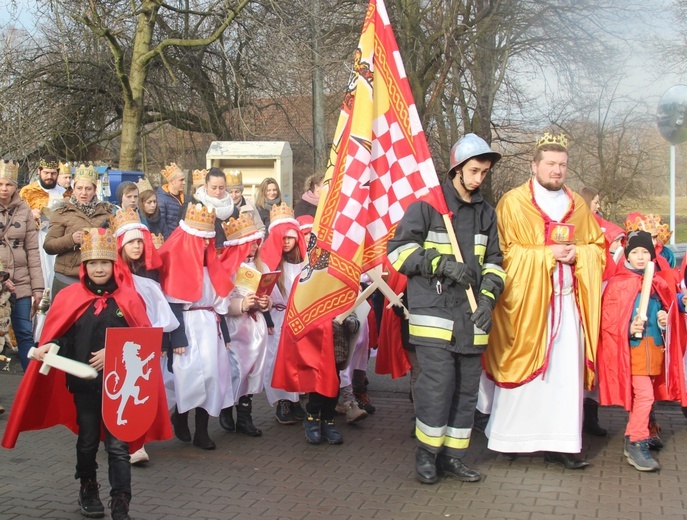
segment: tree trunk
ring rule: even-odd
[[[148,70],[148,61],[142,58],[151,51],[151,44],[156,15],[160,7],[158,2],[154,1],[143,2],[138,19],[132,47],[132,59],[128,76],[128,87],[124,93],[124,108],[122,122],[122,132],[119,162],[119,168],[123,170],[136,170],[138,166],[141,143],[142,124],[144,109],[144,96]]]
[[[313,147],[314,169],[314,173],[324,173],[326,167],[327,155],[327,151],[325,135],[325,119],[323,81],[323,74],[320,53],[320,37],[318,29],[318,23],[320,23],[320,0],[311,0],[311,34],[312,56],[313,71],[312,78],[312,107],[313,129]]]

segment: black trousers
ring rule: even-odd
[[[105,449],[108,454],[108,474],[112,497],[124,494],[129,501],[131,497],[131,469],[128,443],[119,440],[112,435],[103,424],[101,415],[102,399],[101,394],[92,392],[78,392],[73,394],[76,408],[79,431],[76,447],[77,461],[75,479],[96,479],[96,471],[98,467],[96,459],[101,437],[101,426],[105,431]]]
[[[419,446],[433,453],[441,453],[453,457],[462,458],[469,444],[478,394],[482,366],[480,354],[458,354],[441,348],[421,346],[417,346],[416,351],[421,371],[414,388],[416,419],[416,438]]]

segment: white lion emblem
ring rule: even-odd
[[[144,361],[139,358],[140,345],[128,340],[123,347],[123,361],[125,369],[125,375],[124,380],[119,390],[112,392],[109,389],[109,382],[112,376],[114,376],[114,386],[113,391],[117,387],[120,378],[115,369],[106,375],[104,387],[109,398],[113,400],[121,398],[117,413],[117,425],[127,425],[127,420],[122,418],[124,411],[129,399],[133,399],[134,405],[144,404],[150,397],[139,398],[140,387],[135,383],[142,377],[146,380],[150,379],[151,367],[144,372],[145,366],[155,357],[155,353],[151,353]]]

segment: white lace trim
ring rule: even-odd
[[[216,234],[214,230],[210,232],[211,231],[202,231],[191,227],[182,220],[180,220],[179,224],[182,229],[189,234],[195,236],[203,238],[214,238]]]

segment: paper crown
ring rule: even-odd
[[[251,214],[245,212],[240,214],[238,219],[234,218],[229,218],[226,222],[222,222],[222,227],[224,231],[227,242],[240,243],[242,238],[247,238],[256,235],[255,238],[260,238],[262,234],[258,235],[259,231],[255,223]]]
[[[60,162],[59,165],[58,171],[59,175],[67,175],[67,174],[71,175],[71,165],[68,161],[64,163]]]
[[[201,170],[195,169],[192,174],[192,181],[193,187],[199,187],[205,183],[206,176],[208,172],[205,168]]]
[[[136,210],[130,207],[126,209],[119,209],[114,216],[110,218],[110,227],[113,231],[116,237],[118,237],[127,231],[144,227]]]
[[[83,228],[83,240],[81,246],[81,261],[85,262],[89,260],[106,260],[117,261],[116,239],[110,229],[96,228]]]
[[[162,176],[163,175],[167,182],[168,182],[174,179],[179,175],[184,176],[184,173],[180,167],[175,163],[171,163],[166,166],[161,172]]]
[[[199,231],[206,232],[214,232],[215,230],[214,226],[216,217],[214,209],[210,210],[201,204],[189,204],[183,220],[186,225]]]
[[[568,148],[568,140],[566,136],[562,133],[555,136],[548,132],[545,132],[536,142],[536,149],[546,145],[557,145],[561,146],[566,149]]]
[[[91,165],[80,164],[74,171],[73,181],[74,185],[80,181],[87,181],[97,185],[98,175],[93,166]]]
[[[658,224],[658,238],[664,245],[668,243],[673,233],[670,229],[668,223]]]
[[[270,225],[271,225],[280,220],[290,219],[294,221],[294,213],[293,209],[289,207],[286,203],[282,202],[282,203],[278,205],[274,204],[270,212]]]
[[[163,245],[164,241],[164,236],[160,233],[158,234],[151,234],[152,240],[155,248],[158,249]]]
[[[0,160],[0,177],[8,180],[16,184],[18,180],[18,164],[10,160],[6,162],[4,160]]]
[[[633,212],[628,215],[625,221],[625,230],[627,234],[633,231],[640,230],[648,232],[653,236],[656,236],[658,232],[657,224],[655,220],[655,216],[651,214],[645,216],[638,212]]]
[[[147,178],[143,177],[136,182],[136,183],[139,193],[141,193],[148,190],[153,190],[153,188],[150,182]]]
[[[48,159],[44,158],[41,158],[39,162],[39,167],[43,169],[53,169],[57,170],[59,167],[59,161],[52,157]]]
[[[227,189],[236,188],[238,187],[243,188],[242,172],[239,170],[231,170],[231,169],[226,172],[226,183]]]

